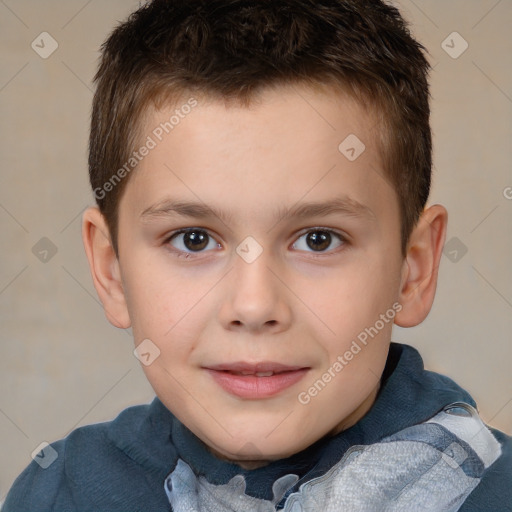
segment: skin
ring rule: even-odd
[[[145,157],[130,177],[119,206],[119,258],[114,254],[105,221],[96,207],[89,208],[83,216],[83,237],[94,283],[110,323],[121,328],[132,327],[136,345],[149,338],[160,350],[160,356],[143,370],[161,401],[219,457],[251,469],[297,453],[323,437],[347,429],[366,414],[376,399],[391,337],[392,320],[305,406],[296,398],[324,374],[365,328],[372,326],[396,302],[402,306],[393,321],[404,328],[422,323],[430,310],[435,293],[439,261],[446,233],[447,211],[438,204],[425,209],[410,238],[405,259],[400,252],[400,219],[396,192],[386,180],[374,138],[372,118],[354,101],[336,92],[296,86],[266,90],[250,108],[204,99]],[[237,361],[254,362],[269,361],[309,368],[302,380],[277,394],[260,400],[235,397],[220,387],[203,367]],[[368,209],[365,215],[337,211],[327,215],[283,216],[282,212],[308,202],[324,203],[341,198],[359,202]],[[223,213],[199,218],[154,211],[168,199],[200,203]],[[337,148],[349,134],[355,134],[367,147],[355,161],[349,161]],[[196,227],[206,233],[207,246],[195,253],[176,230]],[[264,250],[256,260],[249,264],[236,253],[237,246],[250,235]],[[143,139],[174,112],[176,105],[148,115]],[[322,248],[308,245],[308,235],[327,229],[335,232]]]

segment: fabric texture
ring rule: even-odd
[[[335,512],[342,510],[354,512],[370,511],[423,512],[456,512],[479,483],[487,468],[495,462],[501,454],[501,446],[480,419],[475,409],[465,403],[456,403],[446,407],[428,422],[409,427],[370,446],[354,446],[325,474],[301,485],[300,490],[289,495],[282,510],[286,512],[303,512],[310,511]],[[287,490],[297,484],[298,476],[294,474],[283,476],[272,485],[273,498],[270,502],[245,495],[245,478],[241,475],[234,476],[226,485],[212,486],[204,476],[198,477],[186,463],[179,459],[175,469],[166,480],[166,492],[174,512],[246,512],[273,512]]]
[[[198,485],[217,499],[212,510],[222,512],[219,503],[225,503],[225,510],[263,511],[282,510],[289,512],[321,510],[328,512],[336,510],[439,510],[467,512],[489,511],[512,512],[512,438],[499,431],[484,426],[474,410],[476,405],[470,395],[447,377],[424,370],[420,354],[410,346],[392,343],[378,396],[370,411],[354,426],[330,438],[322,439],[298,454],[253,470],[244,470],[211,454],[197,437],[174,417],[156,397],[152,404],[127,408],[114,421],[78,428],[65,439],[51,444],[58,457],[46,470],[33,461],[14,483],[1,512],[42,511],[172,511],[169,499],[180,496],[173,512],[210,509],[184,507],[198,497]],[[248,508],[234,508],[230,497],[251,501]],[[436,499],[446,508],[431,508]],[[362,495],[371,496],[374,502],[361,501]],[[416,486],[405,483],[418,482]]]

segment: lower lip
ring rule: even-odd
[[[271,397],[277,394],[300,381],[309,369],[305,368],[303,369],[275,374],[267,377],[258,377],[254,375],[238,375],[227,372],[208,369],[207,370],[216,382],[226,391],[233,395],[247,399],[259,399]]]

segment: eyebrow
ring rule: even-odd
[[[335,214],[340,214],[365,220],[376,220],[376,215],[369,207],[348,197],[342,197],[320,202],[307,202],[294,205],[290,208],[279,208],[274,215],[274,220],[278,222],[285,219],[294,218],[303,219],[313,217],[322,217]],[[223,211],[203,203],[177,200],[167,198],[145,209],[140,216],[143,222],[156,218],[163,218],[179,216],[197,219],[219,218],[224,224],[229,224],[233,217],[233,212]]]

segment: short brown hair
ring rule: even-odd
[[[148,107],[192,94],[238,102],[244,106],[266,87],[298,83],[338,86],[378,114],[381,151],[386,176],[396,191],[400,207],[402,252],[405,256],[408,239],[427,201],[430,188],[432,156],[428,80],[429,65],[422,45],[412,38],[405,22],[396,8],[379,0],[153,0],[146,3],[115,29],[103,45],[101,60],[95,79],[97,86],[93,103],[89,152],[89,168],[90,180],[98,205],[108,224],[114,249],[117,255],[118,206],[127,182],[126,172],[118,173],[119,183],[112,183],[112,177],[129,159],[138,138],[143,116]]]

